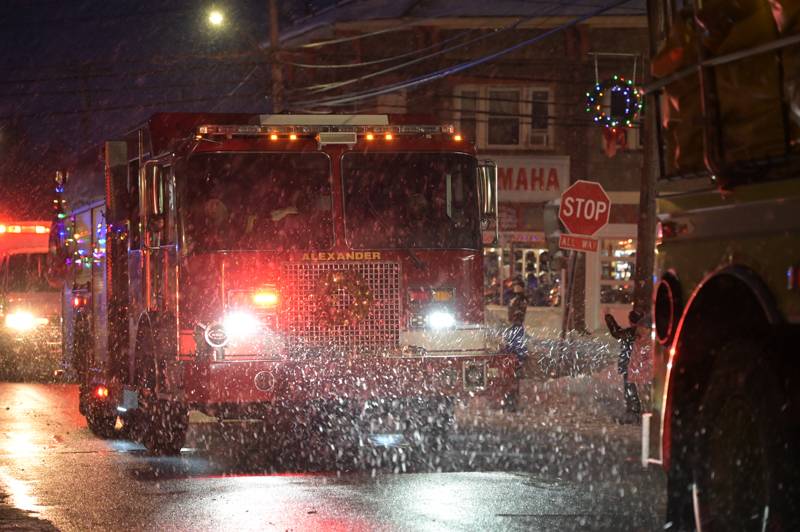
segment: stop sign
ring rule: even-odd
[[[578,180],[562,193],[559,211],[559,218],[569,232],[574,234],[591,236],[605,226],[609,220],[611,203],[609,197],[599,183]]]

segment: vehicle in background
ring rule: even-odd
[[[656,96],[649,107],[657,116],[661,176],[658,186],[659,241],[656,253],[656,285],[653,308],[655,377],[652,412],[644,418],[643,434],[657,435],[653,446],[644,437],[643,457],[662,464],[668,474],[668,521],[674,530],[799,530],[800,526],[800,371],[796,356],[800,339],[800,90],[800,5],[790,1],[704,3],[661,0],[650,3],[649,18],[655,53],[651,63],[656,82],[646,90]]]
[[[337,448],[363,453],[371,444],[441,445],[451,427],[454,401],[478,395],[498,405],[517,391],[514,356],[502,353],[484,325],[482,229],[497,229],[494,165],[477,163],[473,148],[446,126],[421,124],[401,115],[239,115],[160,113],[119,141],[105,143],[105,172],[72,171],[68,183],[59,178],[67,203],[62,217],[53,224],[52,235],[62,235],[50,258],[66,266],[61,277],[68,306],[64,344],[66,356],[81,383],[80,408],[95,434],[111,435],[122,420],[153,453],[179,453],[187,427],[187,410],[197,410],[220,419],[265,418],[273,427],[302,426],[337,440]]]
[[[61,312],[59,290],[47,283],[48,222],[36,221],[0,222],[0,378],[50,380],[59,368],[61,359]]]

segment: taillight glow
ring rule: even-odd
[[[109,395],[109,389],[106,387],[102,385],[95,387],[94,394],[94,396],[99,399],[104,399],[108,397]]]

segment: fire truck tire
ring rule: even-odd
[[[689,527],[704,531],[737,530],[798,530],[800,526],[797,504],[798,490],[796,443],[792,443],[786,426],[780,416],[781,406],[786,404],[778,379],[766,362],[767,356],[763,342],[740,340],[728,344],[717,353],[717,361],[704,394],[696,421],[692,429],[693,441],[684,457],[690,463],[680,469],[690,472],[690,486],[672,482],[671,489],[681,489],[691,502],[683,503],[684,512],[691,510],[691,520],[684,514],[683,522],[690,521]],[[670,499],[679,500],[678,494],[671,493]]]
[[[96,436],[100,438],[107,439],[115,437],[116,435],[115,427],[116,423],[116,416],[110,415],[104,412],[98,412],[90,410],[86,416],[87,425],[90,431]]]
[[[176,402],[157,398],[157,369],[154,355],[156,350],[152,330],[144,324],[140,324],[137,341],[136,356],[136,382],[140,392],[140,405],[137,423],[137,432],[142,442],[152,455],[178,455],[183,446],[188,428],[188,411],[186,407]]]
[[[184,406],[171,401],[161,400],[154,400],[143,406],[143,413],[142,442],[152,455],[178,455],[185,442],[188,425],[188,411]]]

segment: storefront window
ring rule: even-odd
[[[600,300],[602,304],[630,304],[633,300],[633,290],[634,284],[632,280],[634,275],[636,255],[636,245],[634,239],[602,239],[601,243],[600,256]]]
[[[560,306],[561,300],[561,286],[560,271],[551,263],[549,250],[543,248],[527,247],[531,244],[519,244],[502,248],[489,248],[484,251],[485,279],[485,296],[486,304],[508,305],[512,292],[511,282],[516,276],[524,279],[529,306],[544,307]]]

